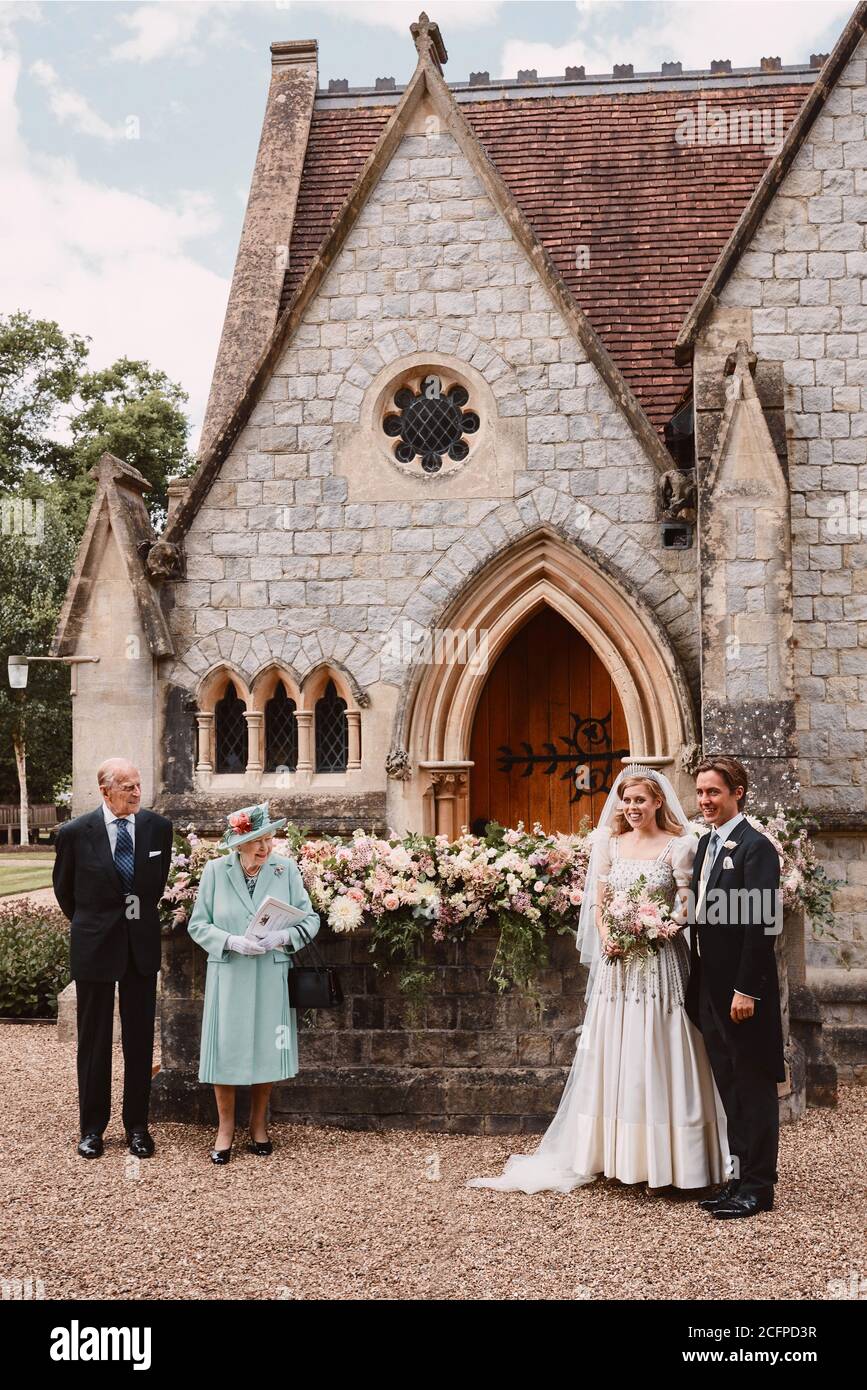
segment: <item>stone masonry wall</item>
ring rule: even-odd
[[[722,292],[720,318],[746,319],[758,361],[781,362],[786,386],[792,512],[795,661],[800,781],[805,805],[843,819],[865,819],[865,735],[867,731],[867,293],[867,70],[867,41],[862,41],[781,185],[746,254]]]
[[[694,553],[659,550],[655,498],[656,476],[615,403],[451,136],[408,135],[369,199],[186,537],[187,579],[175,586],[171,620],[179,657],[170,679],[192,691],[202,672],[224,659],[251,674],[275,655],[293,664],[300,675],[336,652],[363,688],[383,678],[398,686],[406,672],[384,670],[380,661],[385,634],[404,615],[426,626],[487,556],[546,521],[600,557],[657,612],[694,681],[698,659]],[[518,465],[501,466],[489,497],[479,498],[469,464],[446,479],[419,475],[414,500],[396,501],[386,486],[375,499],[363,486],[373,452],[382,448],[363,421],[366,393],[387,363],[398,373],[403,355],[427,350],[481,373],[495,403],[494,431],[521,429]]]

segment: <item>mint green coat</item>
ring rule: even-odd
[[[243,956],[224,948],[229,935],[243,935],[258,905],[269,895],[307,911],[300,924],[311,938],[316,935],[321,921],[312,906],[295,860],[273,853],[259,871],[252,898],[246,885],[236,849],[221,858],[206,862],[188,929],[190,936],[208,955],[200,1053],[199,1081],[215,1084],[241,1085],[282,1080],[298,1072],[296,1016],[288,1001],[288,971],[292,966],[289,949],[278,949],[254,956]],[[291,928],[293,946],[300,949],[304,944],[297,927]]]

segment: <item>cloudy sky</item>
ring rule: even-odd
[[[372,85],[378,75],[407,81],[416,57],[408,29],[421,0],[268,0],[135,3],[0,0],[0,314],[23,309],[92,337],[91,361],[98,367],[122,355],[145,358],[184,384],[197,434],[208,390],[260,128],[272,40],[313,37],[319,40],[320,84],[345,76],[352,86]],[[446,76],[464,82],[472,70],[489,70],[492,76],[516,76],[518,68],[536,68],[541,76],[562,73],[567,64],[584,64],[588,73],[610,72],[614,62],[632,62],[636,71],[659,69],[662,60],[681,59],[685,68],[706,68],[712,58],[730,58],[734,66],[757,65],[762,56],[779,56],[784,64],[807,61],[812,52],[829,51],[853,8],[853,0],[660,2],[656,0],[430,0],[426,8],[442,29],[449,53]]]

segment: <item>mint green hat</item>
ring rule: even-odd
[[[232,812],[227,816],[228,826],[221,840],[227,847],[231,848],[274,832],[286,825],[286,818],[271,820],[268,801],[254,805],[248,806]]]

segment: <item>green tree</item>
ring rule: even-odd
[[[146,362],[123,358],[104,370],[84,373],[77,388],[82,408],[71,422],[73,443],[72,477],[85,473],[107,450],[134,467],[148,479],[153,489],[147,498],[152,514],[164,511],[167,503],[166,479],[174,475],[186,475],[194,464],[187,446],[188,421],[183,409],[189,396],[161,371],[153,368]],[[62,466],[54,472],[63,477]]]
[[[96,484],[87,471],[106,450],[138,469],[153,486],[148,501],[157,530],[164,516],[167,476],[189,473],[194,465],[187,444],[186,394],[162,372],[141,361],[124,358],[101,370],[88,370],[89,339],[64,332],[57,323],[18,312],[0,320],[0,661],[0,800],[18,800],[22,752],[26,748],[26,784],[20,791],[36,800],[51,800],[68,783],[71,767],[69,668],[63,664],[33,663],[24,700],[9,689],[5,666],[9,654],[43,655],[49,650]]]
[[[55,322],[34,319],[20,312],[0,320],[0,488],[13,488],[22,482],[25,471],[31,470],[50,475],[67,466],[72,443],[60,440],[64,410],[69,410],[79,384],[88,352],[86,340],[74,334],[66,336]]]
[[[157,528],[165,517],[167,477],[188,474],[195,465],[188,447],[187,394],[163,372],[144,361],[122,358],[107,368],[88,370],[89,339],[66,333],[54,322],[19,313],[0,319],[0,490],[18,490],[32,476],[58,485],[58,498],[76,535],[82,533],[95,486],[88,471],[106,450],[138,469],[152,485],[147,501]]]
[[[0,537],[0,655],[4,667],[0,673],[0,801],[19,801],[19,774],[15,754],[26,748],[28,793],[33,801],[51,801],[66,788],[71,768],[71,714],[68,666],[35,662],[30,668],[27,688],[23,695],[9,688],[5,667],[9,654],[48,654],[74,559],[76,543],[53,490],[32,485],[12,499],[2,500],[2,533]]]

